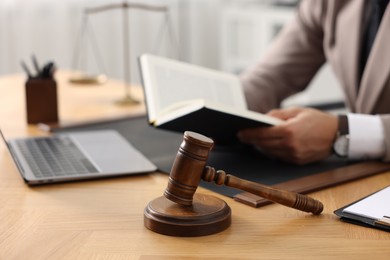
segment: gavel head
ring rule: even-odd
[[[197,133],[186,131],[184,137],[177,154],[170,173],[167,187],[163,195],[168,199],[181,205],[190,206],[192,205],[193,196],[198,186],[210,152],[214,144],[213,140]]]

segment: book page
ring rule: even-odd
[[[343,212],[344,212],[374,219],[379,219],[385,216],[390,216],[390,186],[377,192],[360,201],[359,201],[344,209]]]
[[[157,116],[160,112],[178,102],[182,103],[186,101],[200,99],[210,102],[240,109],[247,109],[245,98],[238,77],[235,75],[206,68],[178,61],[150,55],[144,55],[141,59],[144,82],[147,98],[148,111]]]
[[[242,108],[242,103],[237,101],[237,99],[234,95],[235,93],[232,88],[236,82],[232,82],[231,79],[221,78],[215,78],[207,77],[207,75],[194,74],[186,71],[181,71],[176,69],[168,68],[156,65],[156,80],[159,87],[157,89],[158,101],[159,105],[158,110],[162,109],[174,103],[197,99],[203,99],[206,101],[224,105]]]

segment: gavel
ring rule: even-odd
[[[201,180],[231,187],[257,195],[279,204],[306,212],[310,212],[316,215],[320,214],[323,209],[323,204],[319,201],[304,195],[267,186],[262,184],[244,180],[227,173],[222,170],[216,170],[212,167],[206,165],[209,154],[214,145],[213,140],[207,137],[197,133],[186,131],[170,172],[167,186],[164,192],[164,196],[152,201],[145,210],[145,226],[154,231],[165,234],[179,236],[196,236],[211,233],[210,229],[213,223],[220,223],[220,227],[215,232],[221,231],[230,224],[230,209],[225,203],[218,200],[207,204],[207,199],[214,200],[217,198],[203,197],[199,198],[195,192]]]
[[[168,185],[164,193],[165,197],[179,204],[187,206],[192,204],[192,199],[201,179],[208,182],[214,182],[219,185],[223,185],[231,187],[257,195],[274,202],[303,211],[315,214],[320,214],[323,209],[323,204],[319,201],[304,195],[284,190],[276,189],[262,184],[244,180],[229,174],[222,170],[217,171],[212,167],[205,165],[209,155],[209,152],[213,146],[213,141],[209,138],[193,132],[185,132],[183,141],[179,149],[170,173]]]

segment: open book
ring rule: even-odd
[[[242,129],[254,127],[276,125],[283,122],[276,118],[248,110],[239,78],[235,75],[206,68],[182,62],[148,54],[143,54],[139,60],[149,123],[155,127],[179,132],[192,131],[202,134],[211,138],[218,144],[228,144],[237,141],[237,132]]]

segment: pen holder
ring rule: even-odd
[[[26,101],[27,123],[30,124],[34,124],[42,122],[58,122],[58,116],[57,93],[57,86],[56,81],[52,78],[31,78],[27,80],[25,85],[26,93]]]

